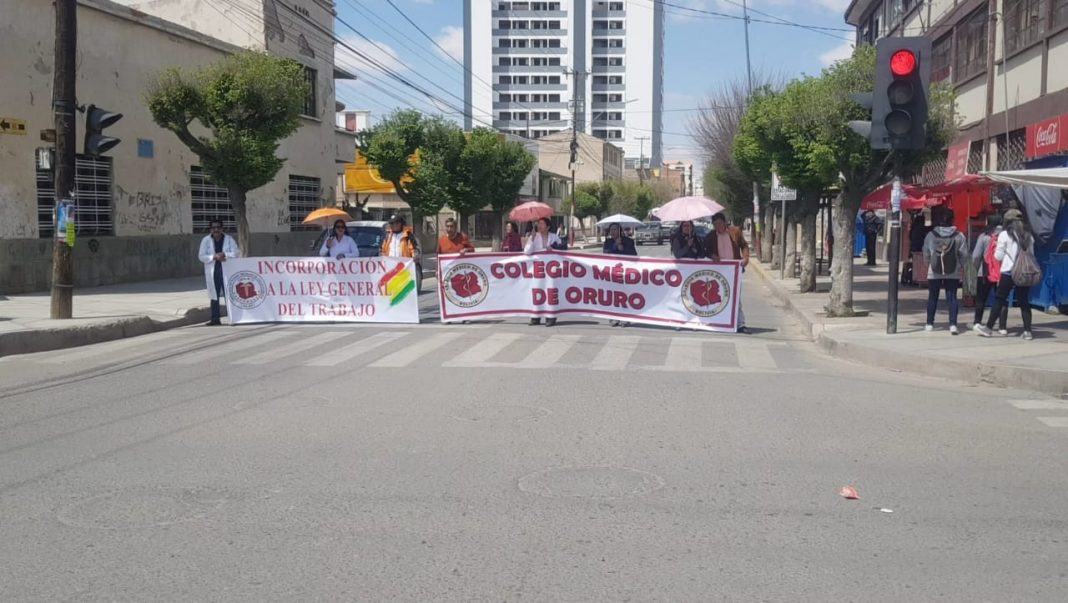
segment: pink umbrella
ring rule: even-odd
[[[554,214],[554,210],[550,205],[535,201],[530,201],[519,205],[512,209],[509,215],[509,219],[518,222],[530,222],[538,220],[541,218],[549,217]]]
[[[695,220],[716,214],[725,210],[723,206],[716,202],[703,197],[690,196],[675,199],[652,211],[652,213],[661,220],[671,222]]]

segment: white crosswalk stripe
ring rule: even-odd
[[[1050,399],[1018,399],[1005,401],[1015,408],[1022,411],[1062,411],[1068,413],[1068,402],[1059,401]],[[1034,416],[1035,419],[1048,427],[1057,428],[1068,428],[1068,414],[1060,416]]]
[[[440,333],[403,345],[401,349],[372,363],[368,366],[374,368],[400,368],[405,367],[436,350],[450,343],[459,337],[461,333]]]
[[[550,336],[550,337],[521,361],[515,365],[519,368],[538,369],[549,368],[553,366],[566,354],[568,350],[580,340],[580,336],[574,335],[556,335]]]
[[[771,353],[769,345],[763,342],[745,341],[740,341],[735,343],[735,348],[739,366],[749,369],[764,370],[773,370],[777,368],[777,364]]]
[[[637,336],[611,336],[588,367],[594,370],[613,371],[621,371],[627,368],[629,362],[640,342],[641,338]]]
[[[703,343],[701,339],[693,338],[673,337],[670,342],[664,366],[669,367],[673,370],[686,371],[698,371],[702,369],[703,359]]]
[[[280,345],[255,355],[234,360],[231,364],[244,365],[263,365],[304,351],[322,347],[332,350],[330,343],[335,340],[350,335],[345,332],[326,332],[301,340],[284,345]]]
[[[1036,417],[1037,420],[1050,427],[1059,428],[1063,428],[1068,427],[1068,416],[1062,416],[1058,417]]]
[[[189,353],[162,361],[162,364],[173,365],[193,365],[228,356],[247,349],[267,346],[273,342],[289,337],[292,333],[282,332],[267,332],[232,341],[205,344],[203,348]]]
[[[396,341],[406,336],[408,332],[386,332],[376,334],[334,351],[328,355],[324,355],[305,362],[305,366],[336,366],[357,357],[368,353],[382,346]]]
[[[453,359],[445,362],[442,366],[450,368],[456,367],[461,368],[469,368],[486,366],[492,358],[522,338],[522,333],[492,333],[485,340],[471,347]]]

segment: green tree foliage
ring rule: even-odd
[[[157,74],[146,88],[145,101],[156,123],[174,134],[197,155],[206,174],[215,183],[228,189],[237,224],[239,246],[246,255],[251,253],[246,203],[247,193],[270,182],[282,167],[284,161],[275,154],[280,142],[299,128],[299,116],[308,91],[302,67],[296,62],[255,52],[242,52],[193,72],[172,67]],[[190,129],[195,121],[211,135],[195,135]]]
[[[459,160],[454,166],[453,177],[458,183],[456,192],[449,205],[464,218],[489,206],[494,214],[493,227],[494,249],[500,242],[504,214],[516,204],[519,192],[534,167],[536,160],[520,143],[508,140],[495,131],[484,128],[476,128],[466,138],[464,147]]]

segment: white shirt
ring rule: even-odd
[[[1000,269],[1002,273],[1011,273],[1020,250],[1019,245],[1012,237],[1007,230],[1003,230],[998,236],[994,254],[995,258],[1001,262]]]
[[[396,233],[390,232],[389,235],[390,238],[388,250],[388,257],[400,257],[400,246],[403,235],[403,233]]]
[[[335,259],[340,255],[344,255],[345,258],[359,258],[359,250],[354,240],[348,235],[344,235],[342,239],[338,242],[333,232],[324,242],[320,250],[320,256],[324,257],[328,256]],[[328,247],[328,243],[333,238],[335,242],[332,247]]]
[[[530,254],[551,249],[552,245],[560,243],[560,238],[555,233],[549,232],[545,238],[539,233],[535,232],[528,238],[524,248],[524,252]]]

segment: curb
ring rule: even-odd
[[[884,350],[869,346],[842,341],[830,335],[823,328],[817,329],[815,324],[796,307],[788,291],[767,274],[767,268],[758,262],[751,262],[771,291],[802,324],[821,351],[834,358],[875,367],[939,378],[948,378],[975,385],[983,384],[1011,388],[1019,388],[1061,396],[1068,392],[1068,375],[1058,371],[966,361],[940,357],[938,364],[930,363],[931,356],[910,356],[890,355]]]
[[[155,320],[147,316],[127,318],[98,324],[63,328],[34,329],[0,334],[0,357],[51,351],[100,343],[191,325],[206,321],[210,318],[210,307],[196,307],[185,311],[181,317],[167,320]]]

